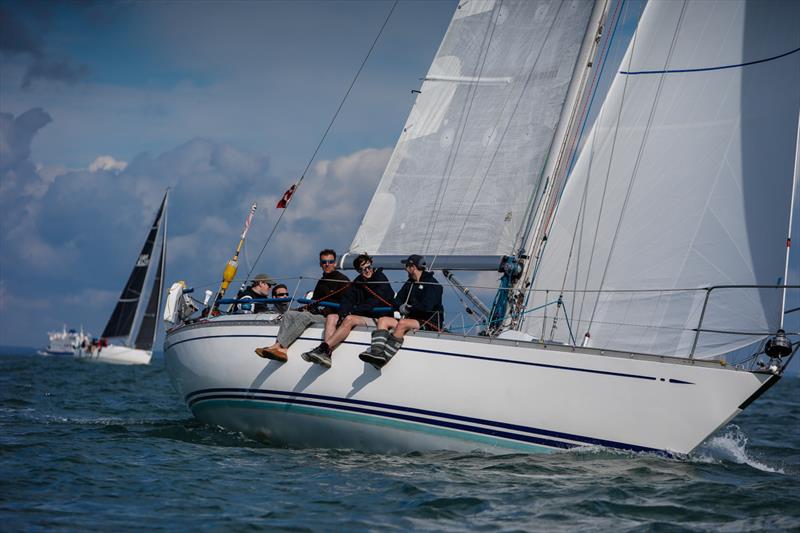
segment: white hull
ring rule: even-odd
[[[110,344],[99,349],[95,347],[87,351],[81,350],[77,352],[77,357],[91,361],[127,365],[145,365],[150,363],[152,356],[152,351],[141,350],[113,344]]]
[[[435,449],[538,452],[592,445],[640,451],[687,454],[779,378],[771,374],[749,372],[722,367],[717,363],[606,352],[532,343],[469,338],[447,334],[419,334],[408,337],[402,349],[381,374],[356,357],[370,343],[369,331],[356,331],[335,351],[331,370],[304,362],[299,355],[319,343],[321,329],[310,329],[289,349],[289,362],[284,364],[256,357],[254,348],[273,344],[278,326],[255,317],[227,317],[170,331],[165,342],[166,366],[174,384],[197,419],[284,445],[303,447],[330,447],[397,452]]]
[[[44,350],[38,350],[37,353],[38,355],[47,356],[69,356],[71,357],[75,355],[75,350],[65,351],[59,351],[48,349]]]

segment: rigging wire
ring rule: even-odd
[[[631,177],[622,206],[606,260],[602,276],[599,287],[601,290],[604,285],[619,234],[622,226],[622,222],[626,213],[632,190],[636,180],[641,162],[643,152],[648,140],[651,127],[660,98],[663,86],[665,75],[661,74],[655,95],[645,128],[643,138],[638,151]],[[687,6],[687,2],[685,0],[682,7],[665,61],[665,69],[671,59],[675,49],[678,35],[682,26]],[[598,298],[595,302],[589,322],[589,330],[596,314],[600,299]]]
[[[453,254],[466,228],[469,219],[474,209],[483,188],[488,178],[489,172],[494,164],[503,142],[511,126],[512,120],[516,113],[531,82],[544,50],[550,38],[553,29],[556,25],[564,3],[562,2],[556,11],[544,37],[542,44],[531,67],[518,97],[510,113],[509,118],[493,152],[491,158],[475,195],[452,247],[451,252]],[[504,104],[504,108],[510,98],[510,93]],[[461,206],[465,203],[466,197],[464,197]],[[541,182],[541,172],[538,180]],[[501,117],[502,113],[498,117],[498,122]]]
[[[355,84],[389,21],[399,1],[400,0],[394,0],[393,4],[370,47],[361,63],[340,103],[303,171],[300,178],[294,185],[294,195],[304,179],[309,169],[332,127]],[[287,202],[287,204],[282,210],[252,266],[248,272],[245,282],[249,279],[281,221],[288,209],[291,202]]]
[[[598,43],[596,52],[593,59],[597,59],[593,77],[589,83],[586,95],[582,98],[583,104],[576,123],[579,125],[572,135],[572,140],[568,150],[563,155],[569,159],[567,165],[560,171],[561,162],[557,164],[553,171],[553,178],[550,182],[545,184],[545,189],[533,196],[526,212],[526,219],[529,219],[535,198],[542,194],[537,204],[541,205],[545,200],[545,194],[555,194],[557,199],[552,203],[548,200],[544,207],[551,203],[550,211],[547,216],[541,223],[542,229],[537,231],[535,235],[544,234],[544,239],[539,245],[531,268],[532,273],[527,276],[531,281],[524,302],[524,307],[528,306],[532,293],[533,282],[536,278],[543,259],[544,251],[547,246],[547,227],[554,219],[560,200],[560,194],[554,189],[559,186],[562,192],[578,154],[578,147],[583,145],[579,143],[589,122],[588,118],[600,84],[600,79],[607,66],[607,61],[621,20],[627,11],[627,6],[625,0],[620,0],[615,3],[615,8],[608,21],[611,28],[611,32],[601,32],[600,38],[603,44]],[[523,234],[519,235],[515,247],[522,250],[528,240],[533,222],[531,219]],[[555,178],[563,172],[563,179]],[[546,188],[551,186],[551,192],[547,193]]]
[[[434,219],[427,229],[423,241],[423,249],[427,251],[431,246],[446,192],[451,178],[457,155],[459,151],[474,100],[478,90],[479,82],[482,76],[488,56],[489,48],[500,16],[502,1],[492,9],[496,12],[489,20],[481,45],[482,58],[479,56],[480,65],[477,74],[475,83],[470,86],[459,116],[459,123],[455,131],[458,138],[451,146],[445,166],[442,179],[439,184],[435,200],[433,205]],[[436,252],[429,267],[432,269],[439,252]]]

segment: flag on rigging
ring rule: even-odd
[[[297,184],[293,184],[283,195],[281,199],[277,202],[276,208],[282,209],[286,208],[290,199],[296,190]]]

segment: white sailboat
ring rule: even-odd
[[[128,280],[106,325],[100,341],[79,351],[79,356],[88,360],[120,364],[149,364],[152,357],[152,349],[156,336],[159,312],[163,290],[163,277],[166,259],[166,218],[168,191],[164,197]],[[151,288],[147,302],[144,307],[144,288],[149,278]],[[160,236],[161,245],[157,258],[153,261],[154,250]],[[119,339],[116,343],[109,339]]]
[[[254,357],[254,348],[272,343],[279,326],[266,315],[230,315],[179,325],[168,332],[165,342],[166,366],[176,387],[197,419],[290,446],[341,447],[381,451],[431,450],[546,451],[592,446],[675,454],[687,454],[777,382],[798,345],[782,333],[793,194],[800,162],[800,3],[780,0],[650,1],[581,151],[575,149],[608,40],[613,38],[618,3],[559,0],[473,0],[459,4],[350,251],[372,253],[376,266],[402,269],[398,259],[412,253],[424,253],[433,269],[499,271],[503,276],[484,336],[425,331],[411,336],[381,373],[356,357],[370,343],[369,331],[355,330],[335,353],[331,370],[304,362],[299,355],[317,345],[322,330],[311,328],[290,348],[287,364]],[[753,356],[734,360],[746,348]]]

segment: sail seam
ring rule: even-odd
[[[620,74],[627,75],[669,74],[678,73],[685,73],[704,72],[737,68],[773,61],[791,55],[800,51],[800,47],[772,57],[737,64],[725,65],[711,67],[707,67],[688,69],[645,70],[639,71],[619,71]]]

